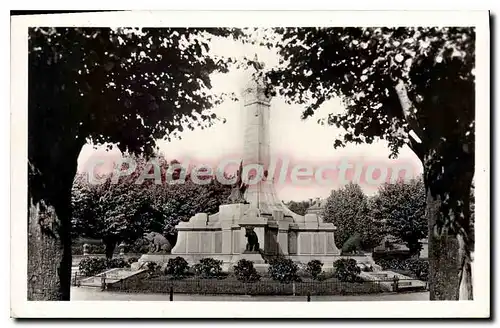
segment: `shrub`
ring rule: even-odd
[[[107,266],[107,268],[123,268],[130,267],[130,264],[127,262],[122,258],[117,258],[113,259],[108,259],[106,264]]]
[[[202,278],[213,278],[220,277],[222,272],[222,268],[221,266],[223,262],[221,260],[217,260],[212,258],[204,258],[200,260],[200,263],[194,265],[194,270],[196,275],[200,276]]]
[[[336,278],[343,282],[355,282],[359,280],[358,276],[362,270],[357,266],[356,260],[352,259],[340,259],[334,262],[335,274]]]
[[[365,265],[364,267],[363,265],[362,271],[365,272],[373,272],[373,267],[370,265]]]
[[[271,260],[268,270],[269,274],[273,280],[281,281],[279,282],[283,283],[289,283],[293,281],[300,281],[298,274],[298,265],[290,259],[286,258],[278,257],[278,258]]]
[[[177,278],[183,277],[187,275],[189,268],[188,262],[183,258],[181,257],[175,257],[177,258],[170,259],[168,260],[167,265],[165,272],[165,274],[168,274],[173,276]]]
[[[322,268],[323,264],[321,261],[317,260],[311,260],[311,261],[307,263],[306,271],[314,278],[312,279],[318,279],[322,271]]]
[[[72,250],[72,255],[82,255],[83,253],[83,246],[80,244],[73,244],[71,248]]]
[[[156,270],[158,266],[156,262],[147,262],[145,266],[146,266],[147,269],[151,272],[157,271]]]
[[[254,282],[259,281],[261,277],[254,267],[254,266],[253,262],[245,259],[240,259],[234,267],[234,273],[236,277],[239,281],[248,282]]]
[[[79,271],[82,275],[87,276],[93,276],[100,273],[104,271],[108,268],[107,264],[107,260],[104,258],[91,257],[87,257],[87,258],[82,259],[80,263],[79,264]]]
[[[129,257],[127,261],[130,266],[132,263],[138,262],[139,258],[135,257]]]
[[[414,273],[417,278],[421,280],[427,281],[429,272],[429,264],[428,260],[418,259],[409,259],[405,262],[407,262],[407,266],[410,271]]]

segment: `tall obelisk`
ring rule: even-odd
[[[252,76],[242,92],[243,98],[244,128],[244,145],[243,166],[253,165],[262,167],[261,173],[265,176],[261,178],[256,174],[259,182],[248,186],[244,196],[247,201],[262,214],[272,215],[274,210],[281,210],[287,219],[298,216],[287,208],[281,201],[277,195],[273,181],[268,181],[267,178],[271,155],[270,148],[270,116],[271,98],[265,94],[265,85],[261,79]],[[263,68],[263,64],[258,62],[257,57],[255,59],[255,67],[257,71]],[[254,169],[252,173],[257,173]]]

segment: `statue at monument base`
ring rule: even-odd
[[[245,252],[248,253],[258,253],[260,250],[259,246],[258,237],[253,228],[249,227],[247,227],[245,237],[247,238],[247,242]]]

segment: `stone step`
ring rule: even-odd
[[[129,269],[119,268],[114,268],[116,269],[111,269],[101,273],[92,277],[85,278],[79,281],[81,286],[96,287],[100,287],[102,283],[102,277],[105,276],[105,281],[107,285],[111,285],[121,281],[143,273],[148,270],[140,270],[134,271]]]

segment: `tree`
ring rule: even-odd
[[[217,117],[209,110],[224,98],[210,92],[211,82],[210,73],[228,71],[228,61],[209,54],[209,40],[215,36],[228,37],[233,31],[227,29],[167,28],[120,29],[100,28],[29,28],[28,124],[28,237],[28,300],[69,300],[71,269],[71,190],[77,167],[77,159],[83,145],[90,140],[94,144],[116,144],[122,152],[152,154],[156,139],[173,137],[185,128],[206,127],[214,123]]]
[[[297,202],[295,201],[291,201],[286,204],[289,209],[296,214],[304,216],[311,205],[311,201],[301,201]]]
[[[379,138],[388,143],[394,157],[400,148],[407,145],[423,163],[426,194],[426,215],[429,227],[430,299],[459,299],[461,282],[471,281],[469,193],[474,171],[475,81],[474,71],[475,53],[475,29],[466,27],[433,28],[409,27],[383,28],[276,28],[277,38],[269,38],[265,41],[278,49],[282,58],[280,66],[267,74],[270,94],[278,92],[289,101],[305,105],[304,118],[313,115],[316,109],[333,97],[341,97],[347,110],[342,113],[331,113],[326,120],[319,122],[344,128],[344,137],[335,141],[334,146],[342,146],[348,143],[370,143]],[[472,299],[472,285],[467,283],[466,292],[461,298]]]
[[[363,192],[361,188],[358,184],[350,183],[337,190],[333,190],[327,199],[323,215],[323,221],[332,223],[336,226],[335,241],[338,248],[343,248],[343,246],[351,236],[358,234],[361,241],[361,246],[365,249],[371,249],[380,243],[381,237],[375,222],[369,215],[368,206],[368,198]]]
[[[426,237],[428,231],[425,215],[425,189],[422,179],[412,179],[407,182],[401,180],[394,183],[387,183],[380,187],[377,195],[374,197],[372,211],[374,217],[381,221],[385,222],[386,231],[397,238],[404,242],[410,250],[410,254],[415,255],[419,253],[422,247],[420,240]]]
[[[189,175],[187,175],[184,183],[167,185],[155,186],[154,191],[154,205],[160,216],[163,223],[162,232],[173,246],[177,239],[177,233],[175,226],[182,221],[187,221],[193,216],[198,213],[206,213],[210,215],[218,212],[220,205],[225,204],[231,192],[231,186],[222,184],[213,177],[208,184],[197,184],[192,181]]]
[[[76,182],[73,189],[72,206],[72,230],[74,235],[90,238],[101,239],[105,246],[105,254],[108,259],[112,258],[115,248],[120,241],[131,243],[142,237],[145,232],[149,231],[150,227],[158,215],[157,211],[151,205],[151,197],[148,189],[140,185],[124,182],[113,184],[111,175],[107,176],[104,184],[91,184],[85,179],[86,174],[77,175]]]

